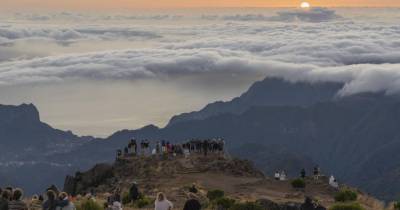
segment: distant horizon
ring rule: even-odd
[[[42,8],[42,9],[59,10],[103,10],[108,11],[118,9],[126,10],[127,9],[179,9],[202,8],[292,8],[299,7],[302,2],[308,2],[313,7],[320,7],[337,8],[346,7],[363,8],[367,7],[376,8],[396,8],[400,7],[400,2],[396,0],[338,0],[334,1],[328,0],[283,0],[279,1],[265,0],[250,0],[246,1],[220,0],[160,0],[156,2],[136,0],[60,0],[56,1],[46,0],[17,0],[19,1],[7,2],[2,2],[2,9],[9,9],[13,10],[17,9],[29,9],[27,10]]]
[[[160,10],[164,11],[185,10],[187,9],[192,10],[217,9],[236,9],[234,10],[241,9],[271,9],[275,10],[284,9],[300,9],[300,6],[282,6],[278,7],[270,6],[261,6],[263,7],[249,6],[244,7],[242,6],[215,6],[213,7],[154,7],[128,8],[106,9],[102,10],[96,9],[95,10],[100,13],[109,12],[126,12],[139,10],[152,11],[160,11]],[[38,8],[31,8],[27,9],[21,8],[17,9],[3,8],[0,8],[0,11],[5,10],[3,11],[16,12],[30,12],[34,11],[53,12],[88,12],[92,13],[95,11],[92,9],[60,9]],[[400,5],[394,6],[316,6],[312,5],[311,8],[321,8],[344,9],[400,9]]]

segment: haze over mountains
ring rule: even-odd
[[[175,116],[165,128],[160,128],[150,125],[137,130],[121,130],[104,139],[95,139],[91,137],[79,137],[69,132],[57,130],[40,121],[38,112],[33,105],[7,106],[0,106],[0,137],[1,153],[0,174],[12,180],[1,182],[23,185],[32,192],[40,190],[51,181],[61,184],[65,175],[79,169],[87,168],[95,163],[114,160],[115,150],[124,147],[129,139],[134,137],[138,139],[148,138],[152,140],[161,139],[177,142],[192,138],[203,138],[222,137],[226,139],[229,153],[252,160],[269,175],[277,169],[287,169],[290,176],[297,176],[302,167],[310,168],[318,163],[326,174],[332,173],[338,177],[340,181],[357,186],[383,199],[396,199],[400,188],[399,160],[400,138],[399,122],[400,118],[400,102],[397,96],[379,93],[363,93],[344,97],[337,94],[345,84],[338,82],[288,82],[281,79],[267,78],[254,84],[246,93],[228,102],[217,102],[210,104],[200,111]],[[29,179],[28,172],[37,179]],[[57,173],[59,177],[49,176]]]

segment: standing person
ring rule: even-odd
[[[23,191],[20,189],[18,188],[14,190],[12,197],[12,201],[9,202],[8,207],[9,210],[28,210],[28,207],[26,203],[22,201],[23,195]]]
[[[184,206],[183,210],[201,210],[201,205],[197,198],[193,193],[189,193],[189,198],[186,202]]]
[[[168,154],[172,153],[172,146],[169,141],[166,143],[167,152]]]
[[[320,171],[320,169],[318,165],[314,167],[314,179],[317,180],[319,179]]]
[[[56,193],[52,190],[48,190],[46,193],[47,197],[47,200],[43,203],[42,208],[44,210],[56,210],[57,206]]]
[[[282,172],[280,174],[280,181],[285,181],[287,176],[286,173],[285,169],[284,171],[283,169]]]
[[[183,151],[185,158],[188,158],[190,154],[190,144],[183,144]]]
[[[131,200],[134,201],[138,200],[140,195],[139,190],[137,186],[137,183],[135,182],[134,181],[129,191],[129,195]]]
[[[156,146],[156,153],[158,156],[161,152],[161,145],[159,141],[157,141]]]
[[[128,147],[125,147],[124,150],[124,157],[127,157],[129,155],[129,151]]]
[[[306,172],[304,168],[303,168],[300,173],[302,179],[303,177],[303,180],[306,176]]]
[[[8,210],[9,202],[11,195],[9,191],[7,190],[3,190],[0,197],[0,210]]]
[[[279,171],[276,171],[274,175],[275,180],[279,180],[280,179],[280,175]]]
[[[43,201],[39,200],[39,196],[37,195],[33,195],[31,201],[29,205],[29,210],[41,210],[42,208],[42,202]]]
[[[128,154],[131,155],[132,151],[132,146],[131,142],[129,142],[127,148],[128,146]]]
[[[208,150],[208,142],[209,141],[205,140],[203,142],[203,148],[204,156],[207,156]]]
[[[117,150],[117,155],[116,160],[119,160],[121,158],[122,154],[122,150],[120,149]]]
[[[173,204],[168,200],[167,199],[164,193],[160,192],[160,194],[159,192],[155,201],[155,210],[172,210],[173,206]]]
[[[132,149],[131,147],[133,155],[136,156],[137,154],[137,144],[136,139],[132,139],[131,141],[131,145]]]

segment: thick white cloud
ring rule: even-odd
[[[116,27],[102,26],[90,26],[82,27],[76,26],[68,27],[40,26],[40,27],[29,25],[20,25],[12,26],[6,25],[8,26],[0,26],[0,44],[5,43],[11,44],[19,40],[27,40],[42,39],[56,42],[60,44],[67,44],[72,42],[90,40],[108,40],[112,39],[114,40],[118,39],[123,40],[143,40],[160,38],[163,37],[155,32],[153,32],[142,28],[117,26]]]
[[[126,41],[142,39],[152,41],[151,47],[125,50],[115,50],[87,53],[73,53],[57,56],[50,56],[31,59],[17,59],[0,63],[0,83],[4,85],[63,81],[76,78],[99,80],[104,79],[127,80],[152,79],[161,79],[174,77],[202,75],[202,78],[212,77],[216,75],[254,75],[279,76],[292,81],[301,80],[314,81],[318,80],[343,81],[347,84],[340,94],[344,95],[367,91],[384,91],[390,94],[398,92],[400,55],[400,27],[392,22],[355,21],[347,17],[342,18],[331,10],[317,8],[310,10],[292,10],[280,12],[271,16],[254,14],[244,15],[216,15],[212,14],[200,16],[201,24],[189,22],[179,15],[146,16],[146,21],[153,19],[155,25],[141,24],[134,22],[125,22],[128,16],[110,16],[114,21],[117,17],[124,20],[120,24],[112,25],[104,23],[72,25],[62,28],[45,25],[35,26],[8,25],[0,27],[0,44],[9,45],[15,40],[40,38],[60,43],[90,40]],[[176,18],[182,25],[173,21],[161,24],[157,21]],[[77,18],[86,16],[67,13],[63,16]],[[136,20],[143,16],[132,16],[131,20]],[[8,56],[3,56],[3,60],[7,60]],[[2,57],[0,49],[0,62]]]

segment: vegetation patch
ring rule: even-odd
[[[76,207],[77,210],[103,210],[103,207],[98,203],[94,200],[92,199],[86,199],[79,202],[79,203]]]
[[[264,210],[264,208],[259,204],[255,202],[246,202],[244,203],[237,203],[233,205],[230,209],[231,210]]]
[[[304,189],[306,187],[306,183],[305,183],[304,179],[299,179],[301,178],[297,179],[296,179],[292,181],[291,182],[292,187],[298,189]]]
[[[345,189],[347,190],[343,190],[337,193],[336,193],[334,197],[336,202],[347,202],[356,201],[358,196],[356,192],[352,191],[353,190]]]
[[[396,210],[400,210],[400,201],[398,201],[394,203],[394,209]]]
[[[328,210],[364,210],[364,209],[360,204],[356,203],[338,203],[340,204],[335,204]]]
[[[231,207],[237,202],[233,199],[225,197],[215,199],[212,203],[212,205],[215,209],[222,210],[227,210],[233,208]]]
[[[225,192],[221,190],[210,190],[212,191],[208,191],[207,194],[207,198],[211,201],[213,201],[219,198],[223,198],[225,194]]]

